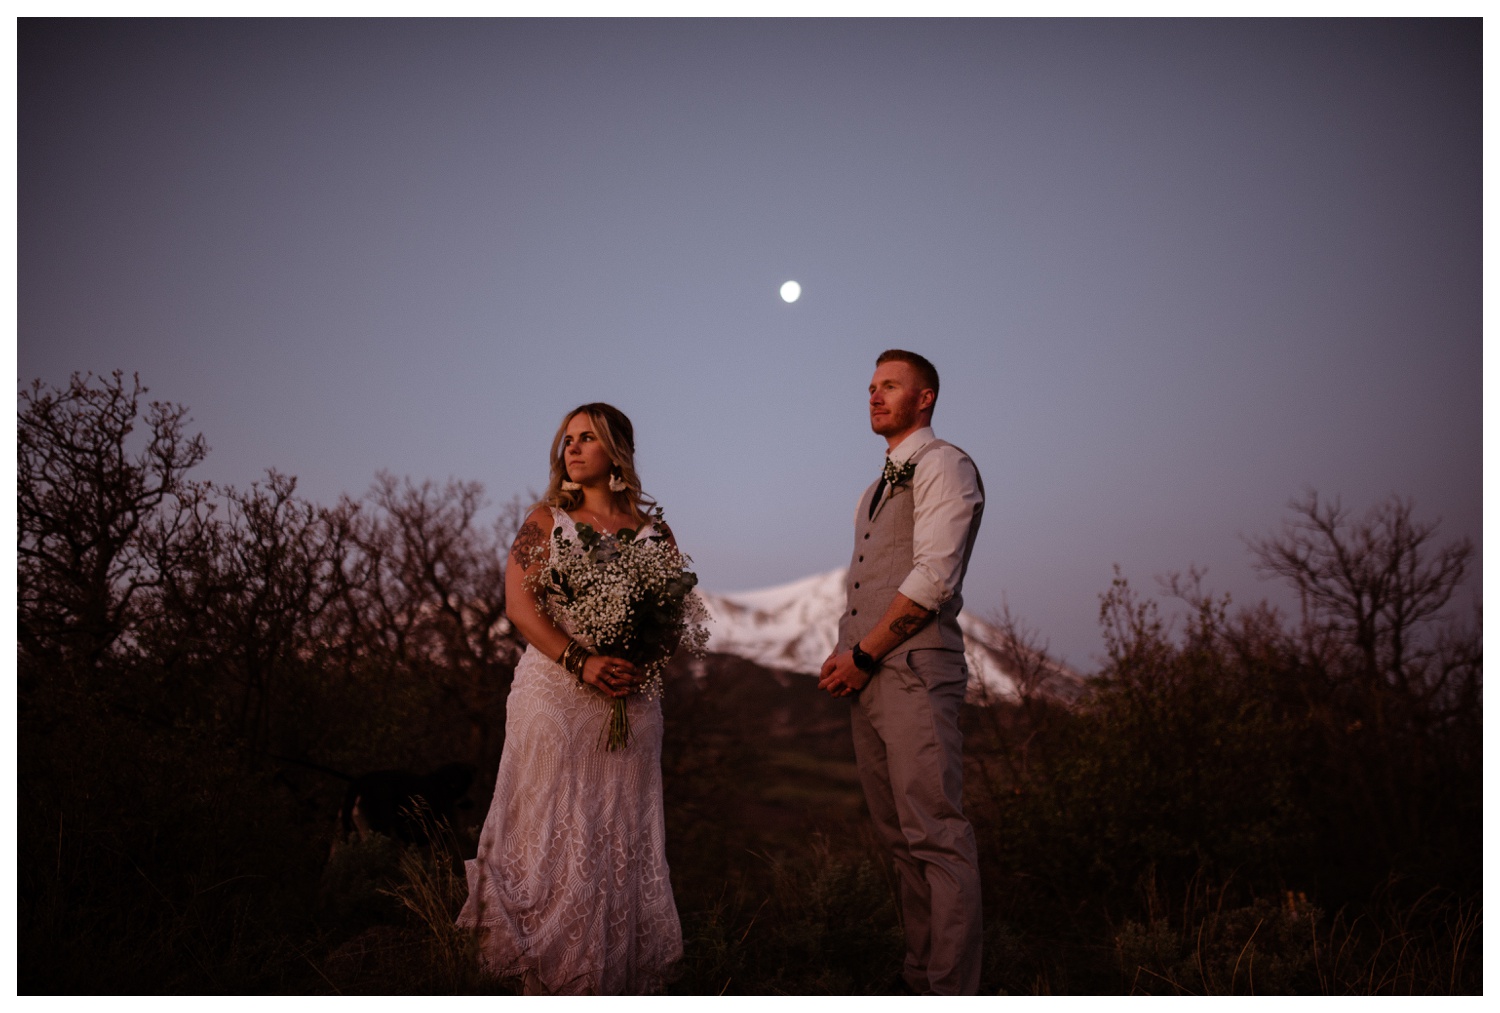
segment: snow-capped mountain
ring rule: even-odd
[[[711,615],[709,651],[741,656],[767,668],[815,675],[835,646],[839,619],[845,607],[845,569],[839,569],[771,588],[728,594],[699,591]],[[969,692],[972,699],[1018,700],[1023,682],[1036,684],[1042,694],[1068,701],[1074,700],[1082,689],[1082,677],[1065,666],[1031,654],[1019,658],[998,629],[965,611],[960,613],[959,622],[964,634],[971,678]]]

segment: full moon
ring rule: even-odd
[[[800,284],[794,280],[789,280],[782,285],[780,289],[780,296],[787,303],[793,303],[797,301],[800,296],[801,290]]]

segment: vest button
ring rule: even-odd
[[[864,561],[864,557],[865,556],[861,555],[858,557],[858,561],[862,562]]]
[[[855,582],[854,584],[854,588],[857,589],[861,586],[859,582]]]
[[[870,537],[869,533],[865,533],[863,537],[866,541]]]
[[[851,612],[851,616],[853,616],[857,615],[857,609],[852,609]]]

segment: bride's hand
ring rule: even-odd
[[[602,694],[615,698],[627,696],[634,687],[638,678],[638,673],[635,665],[625,659],[603,655],[595,655],[589,657],[585,663],[582,677],[584,682]]]

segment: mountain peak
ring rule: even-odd
[[[838,622],[846,604],[844,567],[769,588],[725,594],[699,590],[711,616],[709,651],[740,656],[770,669],[815,675],[836,644]],[[1028,651],[1023,658],[996,627],[964,611],[958,620],[965,637],[971,699],[1018,700],[1023,685],[1030,683],[1042,694],[1066,701],[1074,700],[1082,690],[1082,678],[1070,669]]]

